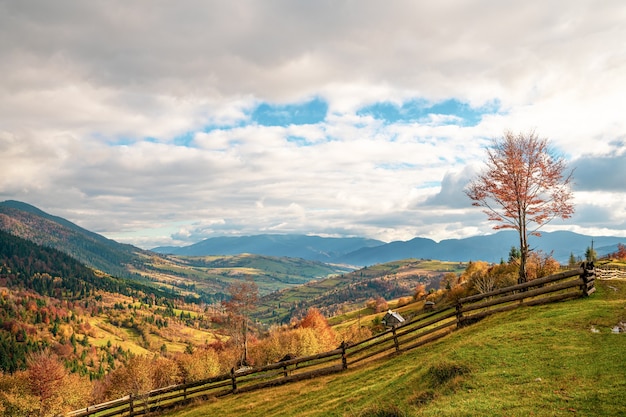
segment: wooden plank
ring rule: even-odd
[[[405,330],[398,333],[398,336],[401,337],[407,334],[409,334],[442,321],[456,316],[456,310],[451,310],[446,314],[437,318],[420,324],[410,329]]]
[[[583,267],[578,269],[566,271],[530,281],[524,283],[498,289],[487,293],[470,296],[459,299],[459,302],[462,304],[480,300],[509,292],[522,290],[530,287],[562,280],[568,278],[578,275],[582,275],[584,271]]]
[[[93,405],[83,409],[74,411],[65,415],[72,417],[84,417],[92,415],[96,413],[120,407],[127,405],[131,402],[130,396],[127,396],[117,399],[109,401],[104,403]]]
[[[384,338],[373,343],[372,344],[360,347],[360,348],[349,351],[346,351],[346,356],[353,356],[364,351],[370,350],[371,349],[375,347],[388,342],[393,341],[393,336],[389,336],[391,337]]]
[[[562,282],[557,284],[549,285],[529,291],[513,294],[508,296],[500,297],[480,303],[468,305],[462,305],[460,312],[464,313],[501,304],[520,300],[528,298],[536,297],[536,296],[580,286],[582,282],[579,280],[573,280]]]
[[[512,304],[494,309],[487,310],[477,313],[466,316],[463,317],[462,321],[483,318],[493,314],[509,311],[524,306],[533,306],[551,303],[568,299],[580,298],[581,294],[577,292],[570,292],[568,293],[555,295],[550,297],[540,298],[542,299],[529,300],[525,302]]]
[[[362,356],[352,361],[348,361],[348,366],[355,364],[364,360],[380,354],[384,353],[394,347],[393,346],[392,344],[390,347],[387,347],[376,350],[364,356]],[[351,353],[351,355],[347,357],[349,358],[353,355]]]
[[[446,331],[441,333],[437,333],[428,338],[421,340],[414,344],[403,347],[400,351],[403,352],[420,347],[424,345],[435,341],[439,339],[448,335],[454,331],[454,329],[449,329]]]
[[[437,332],[448,327],[458,324],[456,319],[453,320],[435,327],[424,331],[416,335],[414,335],[410,337],[400,341],[401,345],[404,344],[408,343],[420,338]],[[399,350],[403,350],[405,349],[401,349]]]
[[[282,385],[290,382],[294,382],[323,376],[341,372],[343,371],[343,366],[340,364],[334,366],[317,370],[301,373],[299,374],[260,383],[242,387],[237,390],[237,393],[241,393],[269,387]]]
[[[235,376],[240,377],[256,373],[272,370],[283,368],[285,366],[293,365],[314,360],[332,357],[332,356],[341,355],[343,349],[339,348],[328,352],[324,352],[319,354],[295,358],[287,361],[279,362],[265,366],[252,368],[248,370],[241,372],[237,372]]]
[[[410,320],[403,323],[395,328],[397,330],[412,326],[412,325],[431,318],[446,312],[448,309],[438,310],[430,313],[426,315],[417,316]],[[377,339],[386,335],[392,333],[393,329],[388,329],[388,330],[363,340],[350,345],[345,348],[348,349],[352,349]]]

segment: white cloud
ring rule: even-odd
[[[0,199],[21,199],[94,230],[142,246],[197,240],[209,234],[255,233],[265,231],[367,236],[386,240],[407,239],[417,235],[441,239],[492,231],[480,211],[464,205],[461,189],[471,167],[479,166],[488,140],[506,130],[537,130],[574,164],[588,164],[576,170],[579,215],[562,227],[626,234],[626,190],[618,180],[588,168],[600,161],[614,161],[619,172],[626,134],[623,110],[626,106],[626,53],[624,49],[626,8],[621,0],[506,3],[490,0],[419,3],[409,1],[311,2],[290,0],[263,2],[154,1],[149,4],[123,1],[0,2],[0,151],[3,157]],[[497,113],[487,113],[477,125],[457,123],[454,115],[431,116],[429,123],[405,122],[388,123],[356,112],[380,101],[400,105],[415,99],[434,103],[452,98],[475,108],[498,103]],[[317,97],[329,105],[325,121],[311,125],[269,127],[251,123],[251,112],[259,103],[282,104],[302,103]],[[597,211],[612,213],[603,222]],[[595,210],[589,209],[587,197],[595,201]]]

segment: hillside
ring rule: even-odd
[[[55,249],[39,245],[30,241],[10,234],[0,230],[0,286],[5,286],[10,289],[22,289],[31,290],[42,296],[53,296],[57,298],[78,299],[89,296],[97,290],[101,290],[126,295],[139,296],[148,293],[167,298],[169,294],[133,281],[129,281],[97,273],[65,253]]]
[[[59,250],[88,266],[109,275],[127,279],[144,287],[151,287],[156,292],[167,292],[173,297],[179,297],[191,302],[213,303],[223,299],[229,285],[233,282],[250,277],[258,283],[260,293],[264,294],[350,270],[341,266],[333,266],[316,261],[265,256],[244,255],[194,258],[190,257],[165,256],[114,241],[80,227],[62,218],[48,214],[31,205],[15,201],[0,202],[0,229],[40,245]]]
[[[622,377],[626,363],[626,333],[613,334],[611,329],[626,319],[626,283],[622,281],[598,282],[598,290],[592,297],[538,307],[530,307],[496,315],[458,331],[428,346],[416,349],[389,360],[381,360],[341,374],[223,398],[170,412],[164,415],[172,417],[197,417],[208,415],[265,417],[278,416],[408,416],[552,416],[593,415],[614,416],[623,415],[626,402],[626,380]]]
[[[321,280],[312,281],[304,285],[269,294],[261,298],[259,307],[254,314],[255,319],[266,323],[289,322],[292,318],[303,316],[310,307],[317,308],[329,317],[344,311],[362,307],[367,300],[381,297],[388,299],[411,296],[418,284],[423,284],[428,289],[438,289],[441,276],[447,272],[459,273],[465,268],[466,264],[455,262],[428,261],[413,259],[405,259],[377,265],[348,273],[337,275]]]
[[[0,229],[38,244],[56,249],[68,254],[86,265],[109,274],[124,277],[132,277],[127,266],[140,261],[139,255],[144,251],[130,245],[121,244],[80,227],[62,218],[50,215],[29,204],[16,201],[5,201],[0,204]]]

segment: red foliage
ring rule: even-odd
[[[507,131],[501,140],[495,140],[487,155],[486,170],[470,183],[466,191],[474,206],[482,207],[490,220],[496,222],[494,229],[512,228],[518,231],[520,238],[520,282],[526,281],[526,273],[525,266],[529,251],[528,244],[528,235],[540,236],[538,230],[554,218],[568,219],[574,213],[571,188],[572,173],[567,174],[564,160],[551,154],[546,139],[540,139],[534,132],[516,135]]]
[[[299,326],[303,328],[324,329],[328,327],[328,323],[326,319],[317,308],[312,308],[308,310],[308,311],[306,316],[300,321]]]
[[[626,245],[619,243],[618,244],[618,250],[615,252],[608,255],[611,258],[619,260],[626,260]]]

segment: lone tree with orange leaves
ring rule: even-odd
[[[248,366],[248,342],[249,322],[251,313],[256,309],[256,304],[258,300],[258,287],[251,278],[244,281],[233,282],[228,289],[230,296],[230,300],[221,302],[226,310],[233,333],[232,335],[235,341],[242,349],[241,354],[240,366]]]
[[[540,236],[539,229],[555,218],[569,219],[574,211],[570,187],[573,171],[568,172],[566,163],[549,148],[547,139],[539,138],[534,131],[525,134],[521,133],[517,134],[507,131],[502,138],[494,140],[491,148],[487,150],[486,169],[469,184],[464,193],[473,201],[473,206],[482,207],[490,220],[498,223],[493,229],[514,229],[518,231],[520,242],[520,265],[518,283],[527,282],[526,262],[529,254],[528,236]]]

